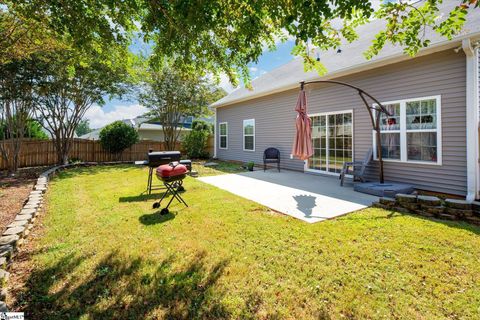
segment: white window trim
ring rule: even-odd
[[[383,132],[400,133],[400,145],[401,159],[383,159],[384,162],[391,162],[415,164],[427,165],[442,166],[442,148],[441,103],[441,95],[437,95],[435,96],[431,96],[398,100],[382,102],[383,105],[394,104],[400,104],[400,130],[383,131]],[[436,99],[437,113],[437,124],[436,129],[414,129],[406,130],[406,103],[425,100],[431,100]],[[407,132],[436,132],[437,136],[437,161],[435,162],[428,161],[408,160],[407,153]],[[376,132],[372,129],[372,136],[374,155],[374,160],[378,162],[376,136]],[[378,106],[373,103],[374,108]]]
[[[218,144],[219,149],[225,150],[228,149],[228,122],[220,122],[218,128],[219,126],[219,131],[218,129],[219,135],[219,146]],[[221,139],[222,137],[226,137],[226,147],[224,148],[221,147]],[[224,135],[221,134],[221,126],[224,124],[226,127],[226,134]]]
[[[243,134],[243,151],[251,152],[255,152],[256,137],[256,126],[255,119],[247,119],[243,120],[242,132]],[[253,121],[253,134],[251,135],[245,135],[245,123],[248,121]],[[245,149],[245,137],[248,136],[253,136],[253,149]]]
[[[354,127],[354,112],[352,108],[348,110],[335,111],[318,113],[308,114],[309,117],[318,116],[324,116],[349,113],[352,115],[352,161],[356,161],[353,159],[355,158],[354,151],[355,142]],[[327,175],[338,176],[341,174],[340,173],[311,169],[308,164],[308,160],[304,160],[304,172],[319,173],[317,174]],[[326,147],[328,150],[329,144],[329,142],[327,138],[326,140]],[[327,166],[329,162],[327,157],[327,159]],[[347,175],[347,177],[352,177],[351,175]],[[328,120],[327,118],[327,122],[328,124]]]

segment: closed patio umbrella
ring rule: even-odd
[[[312,140],[311,133],[311,120],[307,114],[307,103],[306,94],[303,88],[302,88],[299,95],[295,109],[298,114],[296,118],[296,129],[295,138],[292,150],[292,155],[297,158],[304,160],[310,158],[313,154]]]

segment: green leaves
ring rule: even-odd
[[[452,39],[452,37],[460,32],[466,20],[466,16],[468,12],[468,6],[460,5],[451,11],[447,19],[442,22],[437,26],[435,26],[435,30],[449,39]],[[476,6],[480,5],[477,1]]]
[[[427,0],[418,3],[402,0],[383,3],[375,13],[372,1],[366,0],[213,0],[209,1],[197,0],[126,0],[120,1],[100,0],[57,1],[53,0],[19,0],[6,5],[37,21],[46,21],[46,26],[62,37],[69,45],[77,49],[100,52],[114,45],[126,47],[130,43],[133,32],[139,31],[145,42],[153,44],[152,65],[161,66],[166,59],[178,72],[195,74],[199,77],[226,74],[235,86],[241,78],[248,85],[250,78],[247,66],[257,61],[265,50],[274,50],[278,43],[293,38],[297,44],[293,54],[304,58],[306,70],[315,70],[323,75],[327,70],[313,57],[312,48],[323,50],[338,48],[342,43],[355,41],[358,37],[357,28],[374,18],[385,20],[385,27],[378,30],[370,48],[364,54],[368,60],[378,54],[387,43],[404,47],[404,52],[412,56],[430,43],[425,30],[431,29],[450,39],[462,29],[469,11],[478,10],[479,0],[458,0],[459,4],[444,18],[440,17],[439,7],[443,0]]]
[[[150,109],[150,115],[161,123],[163,127],[165,143],[168,150],[174,150],[186,117],[192,116],[197,117],[205,116],[210,114],[209,105],[226,94],[224,91],[218,89],[211,85],[209,79],[200,76],[191,72],[186,73],[173,67],[172,65],[167,62],[157,70],[153,69],[149,70],[148,78],[146,78],[142,84],[142,91],[138,97],[141,104]]]
[[[465,23],[469,8],[477,8],[480,4],[475,0],[464,0],[449,13],[446,19],[442,19],[440,15],[439,5],[444,1],[441,0],[428,0],[420,5],[411,4],[405,1],[391,2],[382,5],[379,10],[375,13],[375,18],[386,20],[386,27],[377,34],[371,46],[364,54],[367,59],[371,59],[380,52],[387,43],[403,46],[406,54],[413,56],[417,54],[419,50],[429,45],[431,41],[426,36],[426,30],[431,29],[437,32],[446,38],[451,39],[462,30]]]
[[[208,140],[210,133],[208,130],[192,130],[185,136],[182,142],[182,146],[190,159],[208,158],[209,154],[206,150],[208,144]]]
[[[103,128],[100,132],[100,142],[103,148],[108,151],[115,154],[119,154],[139,141],[139,137],[137,132],[135,128],[121,121],[116,121]]]

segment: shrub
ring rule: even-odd
[[[207,121],[201,120],[194,120],[192,123],[192,127],[191,125],[192,130],[204,131],[208,131],[210,134],[213,130],[212,129],[212,124],[205,122]]]
[[[43,131],[40,123],[36,119],[28,118],[25,124],[24,131],[24,138],[27,138],[39,140],[48,140],[49,136]],[[8,132],[7,127],[4,121],[0,121],[0,137],[5,137],[5,139],[11,139],[16,137],[20,134],[18,131],[14,132]]]
[[[209,130],[191,130],[185,137],[182,144],[184,149],[189,157],[194,159],[207,158],[209,157],[209,153],[205,150],[207,146],[210,133]]]
[[[41,125],[38,121],[33,119],[29,119],[27,123],[26,133],[26,137],[33,139],[42,140],[48,140],[49,136],[43,130]]]
[[[103,128],[100,132],[100,142],[103,148],[108,151],[112,153],[120,155],[123,151],[139,141],[139,137],[137,131],[131,126],[121,121],[116,121]]]

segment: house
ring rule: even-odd
[[[362,160],[369,148],[375,148],[375,141],[369,116],[364,104],[355,90],[332,84],[313,84],[306,86],[309,114],[313,123],[312,134],[315,155],[307,161],[292,158],[291,153],[295,131],[295,107],[300,87],[299,82],[326,79],[342,81],[358,86],[372,95],[385,105],[393,116],[388,118],[382,116],[382,150],[386,180],[411,184],[420,189],[464,196],[471,200],[479,197],[479,67],[480,11],[474,10],[469,15],[463,32],[450,41],[427,29],[427,38],[432,40],[431,45],[421,51],[413,58],[404,54],[399,46],[386,46],[380,54],[368,62],[362,54],[370,45],[373,37],[383,26],[384,22],[377,20],[359,28],[360,39],[350,44],[344,44],[340,53],[335,50],[320,53],[321,60],[329,72],[321,78],[316,72],[304,72],[302,60],[296,59],[252,81],[253,90],[239,88],[213,104],[216,119],[215,154],[218,159],[262,162],[263,151],[268,147],[277,147],[281,152],[282,167],[307,173],[338,175],[344,161]],[[372,181],[378,180],[378,162],[375,155],[367,170],[367,177]],[[442,11],[447,12],[457,3],[449,1],[442,6]]]
[[[138,117],[133,119],[126,119],[122,121],[128,124],[137,129],[139,135],[139,139],[142,140],[165,141],[164,140],[163,126],[159,123],[152,123],[148,122],[150,119],[143,117]],[[98,140],[99,139],[100,131],[104,128],[100,128],[92,131],[79,137],[83,139]],[[180,128],[180,133],[179,140],[181,141],[185,134],[192,130],[184,126],[183,128]],[[191,121],[189,125],[191,126]]]

